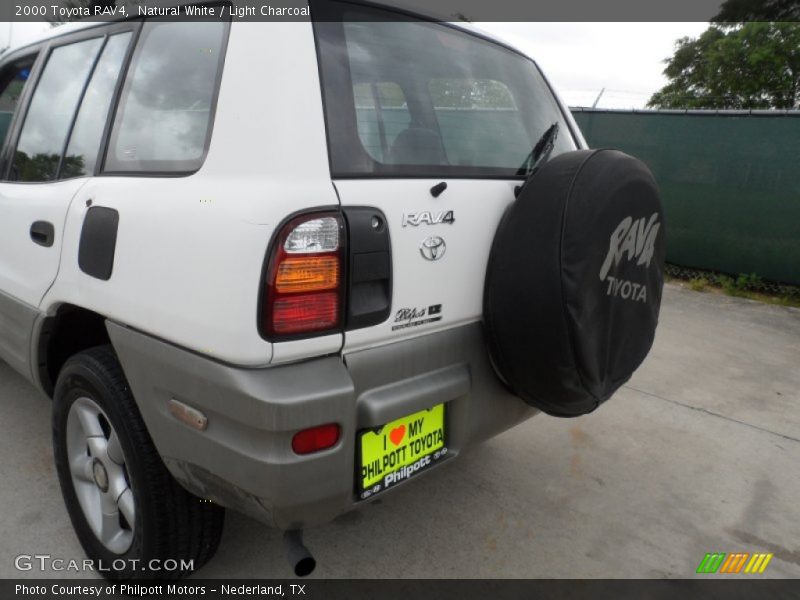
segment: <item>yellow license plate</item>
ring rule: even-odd
[[[428,468],[448,454],[445,442],[444,403],[396,420],[376,430],[369,430],[362,433],[359,440],[359,497],[363,499],[399,483]]]

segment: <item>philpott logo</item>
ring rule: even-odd
[[[660,227],[658,220],[658,213],[653,213],[649,219],[643,217],[636,220],[629,216],[623,219],[611,235],[608,252],[599,273],[599,278],[608,283],[607,295],[642,302],[647,302],[645,285],[608,275],[613,266],[615,269],[623,258],[628,261],[636,261],[635,265],[649,267],[655,250],[655,244]]]

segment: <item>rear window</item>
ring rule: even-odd
[[[556,121],[561,127],[552,155],[576,148],[557,103],[533,61],[505,47],[451,27],[385,11],[339,3],[329,3],[315,24],[321,68],[331,164],[333,176],[516,176],[540,135]]]

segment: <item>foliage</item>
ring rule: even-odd
[[[763,281],[756,273],[752,273],[750,274],[740,274],[736,280],[735,285],[737,289],[746,291],[749,290],[757,290],[763,286]]]
[[[761,277],[754,273],[748,274],[740,274],[735,278],[725,274],[707,271],[678,269],[672,271],[679,279],[688,280],[688,287],[694,291],[703,292],[721,292],[731,296],[741,297],[771,304],[800,308],[800,286],[765,282]]]
[[[753,21],[795,21],[800,20],[800,4],[795,0],[727,0],[722,6],[720,12],[713,20],[720,23],[731,23]]]
[[[657,108],[765,109],[771,108],[782,109],[800,108],[800,23],[782,22],[749,22],[736,25],[713,24],[697,38],[684,37],[677,41],[674,55],[666,61],[667,65],[664,73],[671,81],[651,97],[647,105]]]
[[[709,282],[706,278],[702,277],[694,278],[689,280],[689,285],[692,290],[697,291],[705,291],[709,284]]]
[[[15,155],[12,171],[15,180],[36,182],[55,180],[61,158],[59,154],[52,154],[38,153],[31,157],[24,152],[18,150]],[[69,155],[64,158],[62,169],[62,176],[66,178],[83,175],[86,171],[83,156]]]
[[[516,106],[509,90],[503,83],[488,79],[454,79],[439,78],[430,80],[429,89],[434,108],[514,110]],[[381,82],[374,84],[366,83],[357,83],[354,87],[356,105],[362,108],[371,108],[375,106],[374,95],[378,98],[381,108],[402,108],[406,106],[406,99],[399,85],[391,82]]]
[[[435,79],[430,82],[430,93],[436,108],[492,109],[515,109],[514,101],[508,89],[504,84],[497,81],[485,79]]]
[[[759,290],[763,286],[763,282],[759,276],[754,273],[750,274],[741,274],[735,279],[725,275],[721,275],[717,276],[717,281],[725,293],[734,296],[748,296],[747,292]]]

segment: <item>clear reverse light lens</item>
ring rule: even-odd
[[[335,217],[324,217],[305,222],[294,228],[287,238],[284,244],[284,250],[289,254],[306,253],[331,252],[339,249],[339,223]]]

